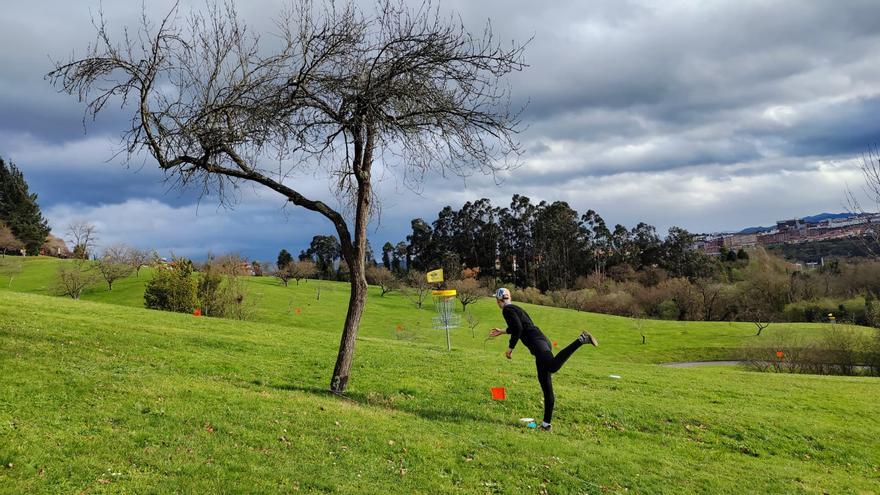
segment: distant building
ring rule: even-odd
[[[753,233],[719,233],[698,235],[695,240],[693,248],[714,256],[719,255],[722,248],[733,251],[751,248],[757,246],[766,246],[778,244],[788,244],[858,237],[874,234],[880,232],[880,213],[873,214],[854,214],[850,216],[839,218],[830,218],[815,222],[807,222],[802,219],[778,220],[774,228],[768,231]]]
[[[730,250],[736,250],[755,247],[757,244],[757,235],[753,233],[749,234],[734,234],[723,238],[723,245]]]

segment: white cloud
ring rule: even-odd
[[[875,123],[880,106],[880,32],[880,7],[874,2],[727,1],[717,2],[616,0],[538,3],[524,0],[473,2],[452,0],[440,6],[447,11],[459,11],[468,27],[478,30],[489,17],[501,40],[535,38],[526,51],[527,70],[510,78],[515,101],[532,101],[524,116],[529,127],[521,137],[527,148],[522,169],[499,175],[505,181],[498,187],[491,177],[473,176],[464,181],[431,176],[421,197],[406,189],[392,170],[376,186],[382,205],[382,223],[371,228],[374,248],[386,240],[402,241],[414,216],[432,220],[440,208],[488,197],[501,207],[517,192],[538,201],[566,200],[579,211],[594,209],[611,221],[630,225],[643,220],[663,228],[677,224],[697,232],[769,223],[778,218],[841,210],[845,185],[862,183],[851,159],[880,138],[880,124]],[[128,114],[113,108],[82,137],[80,102],[58,94],[41,78],[55,59],[82,52],[95,33],[88,19],[99,3],[48,1],[10,3],[0,21],[0,53],[5,69],[0,76],[0,155],[15,160],[34,185],[56,231],[77,217],[101,223],[102,242],[122,241],[199,257],[209,250],[270,253],[319,233],[332,233],[327,221],[316,214],[292,207],[282,210],[283,198],[260,187],[240,189],[236,211],[216,210],[214,198],[204,198],[196,216],[195,193],[167,194],[160,170],[149,160],[135,159],[133,171],[112,158]],[[280,1],[239,2],[240,12],[255,32],[272,31],[270,13],[277,11]],[[339,207],[326,179],[307,173],[288,181],[308,196]],[[136,21],[140,8],[138,3],[108,3],[104,7],[114,32]],[[150,16],[164,15],[173,1],[165,0],[148,4]],[[204,5],[198,0],[186,0],[183,9]]]

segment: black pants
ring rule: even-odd
[[[552,374],[558,371],[573,353],[583,345],[579,340],[575,340],[555,356],[553,354],[549,343],[540,343],[540,347],[535,355],[538,379],[540,385],[544,396],[544,416],[543,421],[547,423],[551,423],[555,400],[552,383]]]

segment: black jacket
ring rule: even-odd
[[[510,334],[510,338],[508,348],[514,349],[518,341],[522,341],[524,345],[528,348],[533,355],[537,355],[539,352],[550,349],[550,344],[548,339],[532,321],[528,314],[521,308],[512,304],[508,304],[502,309],[502,314],[508,326],[506,333]]]

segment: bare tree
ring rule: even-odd
[[[404,291],[404,294],[415,304],[417,308],[421,309],[430,291],[430,285],[427,281],[425,272],[415,270],[408,272],[406,280],[407,287]]]
[[[772,312],[762,305],[759,304],[755,305],[747,306],[744,312],[744,315],[747,321],[751,321],[757,329],[756,336],[761,336],[762,332],[771,324],[773,317]]]
[[[7,288],[11,287],[14,277],[22,271],[23,267],[23,260],[19,257],[5,257],[0,258],[0,276],[4,276],[9,277]]]
[[[97,277],[92,266],[86,263],[75,261],[73,262],[65,262],[60,265],[56,274],[56,278],[54,291],[57,295],[68,296],[76,300],[80,298],[84,290],[97,282]]]
[[[475,279],[471,278],[466,278],[468,279],[456,280],[449,283],[449,289],[456,289],[456,297],[462,305],[462,311],[466,312],[467,305],[475,302],[484,296],[484,290]]]
[[[381,292],[380,297],[384,297],[388,293],[400,288],[400,280],[388,269],[383,266],[371,266],[366,268],[366,276],[368,283],[379,287]]]
[[[96,266],[103,279],[108,283],[108,289],[112,292],[112,286],[115,281],[125,277],[129,276],[133,269],[128,258],[128,247],[123,245],[114,245],[107,248],[102,255],[96,262]]]
[[[293,275],[289,269],[289,265],[284,267],[277,267],[277,264],[272,271],[272,276],[279,279],[284,287],[288,287],[289,280],[293,278]]]
[[[4,222],[0,221],[0,251],[5,258],[7,251],[19,252],[26,246],[21,241],[17,239],[8,226]]]
[[[701,305],[703,312],[702,319],[705,321],[712,321],[721,311],[719,307],[719,303],[724,289],[724,285],[708,278],[699,278],[693,284],[697,291],[700,297]]]
[[[149,265],[152,258],[152,255],[150,251],[133,247],[128,247],[125,254],[127,261],[135,272],[139,278],[139,272],[142,267]]]
[[[97,227],[93,224],[83,221],[76,221],[68,225],[67,234],[69,237],[68,241],[74,246],[73,251],[73,258],[81,260],[87,260],[97,241]]]
[[[632,317],[632,321],[635,328],[639,334],[641,338],[641,343],[646,344],[647,337],[644,330],[645,318],[646,320],[645,313],[639,312]]]
[[[880,149],[876,145],[870,147],[862,155],[859,167],[863,177],[862,196],[848,187],[846,191],[846,199],[850,213],[863,216],[875,215],[880,209]],[[880,224],[869,222],[860,239],[867,253],[874,258],[880,256]],[[865,197],[871,206],[866,207],[861,197]]]
[[[479,325],[480,321],[478,317],[475,316],[471,311],[466,314],[466,319],[468,327],[472,330],[472,338],[475,338],[475,328]]]
[[[226,204],[229,190],[245,182],[260,184],[283,195],[291,203],[323,215],[335,226],[343,257],[351,269],[349,303],[330,389],[340,394],[346,388],[367,291],[365,276],[366,228],[376,202],[372,185],[373,162],[398,156],[405,182],[415,186],[431,171],[466,175],[476,170],[489,174],[508,167],[519,155],[518,114],[510,112],[509,88],[500,81],[505,75],[523,68],[523,45],[500,46],[489,25],[478,35],[471,34],[456,17],[444,18],[428,2],[412,12],[403,2],[380,1],[374,14],[362,11],[352,2],[317,5],[308,0],[298,0],[277,18],[278,35],[270,48],[247,30],[231,2],[192,13],[187,24],[180,25],[177,6],[155,26],[144,13],[142,25],[114,42],[102,16],[97,22],[97,41],[83,58],[59,64],[47,75],[55,86],[87,103],[87,114],[96,116],[113,97],[133,104],[133,117],[125,138],[129,155],[146,149],[177,185],[197,184],[205,192],[217,192]],[[320,172],[333,182],[351,217],[296,189],[295,174]]]
[[[299,285],[300,280],[315,277],[317,273],[317,269],[315,263],[310,261],[296,261],[290,263],[286,268],[290,275],[296,282]]]

